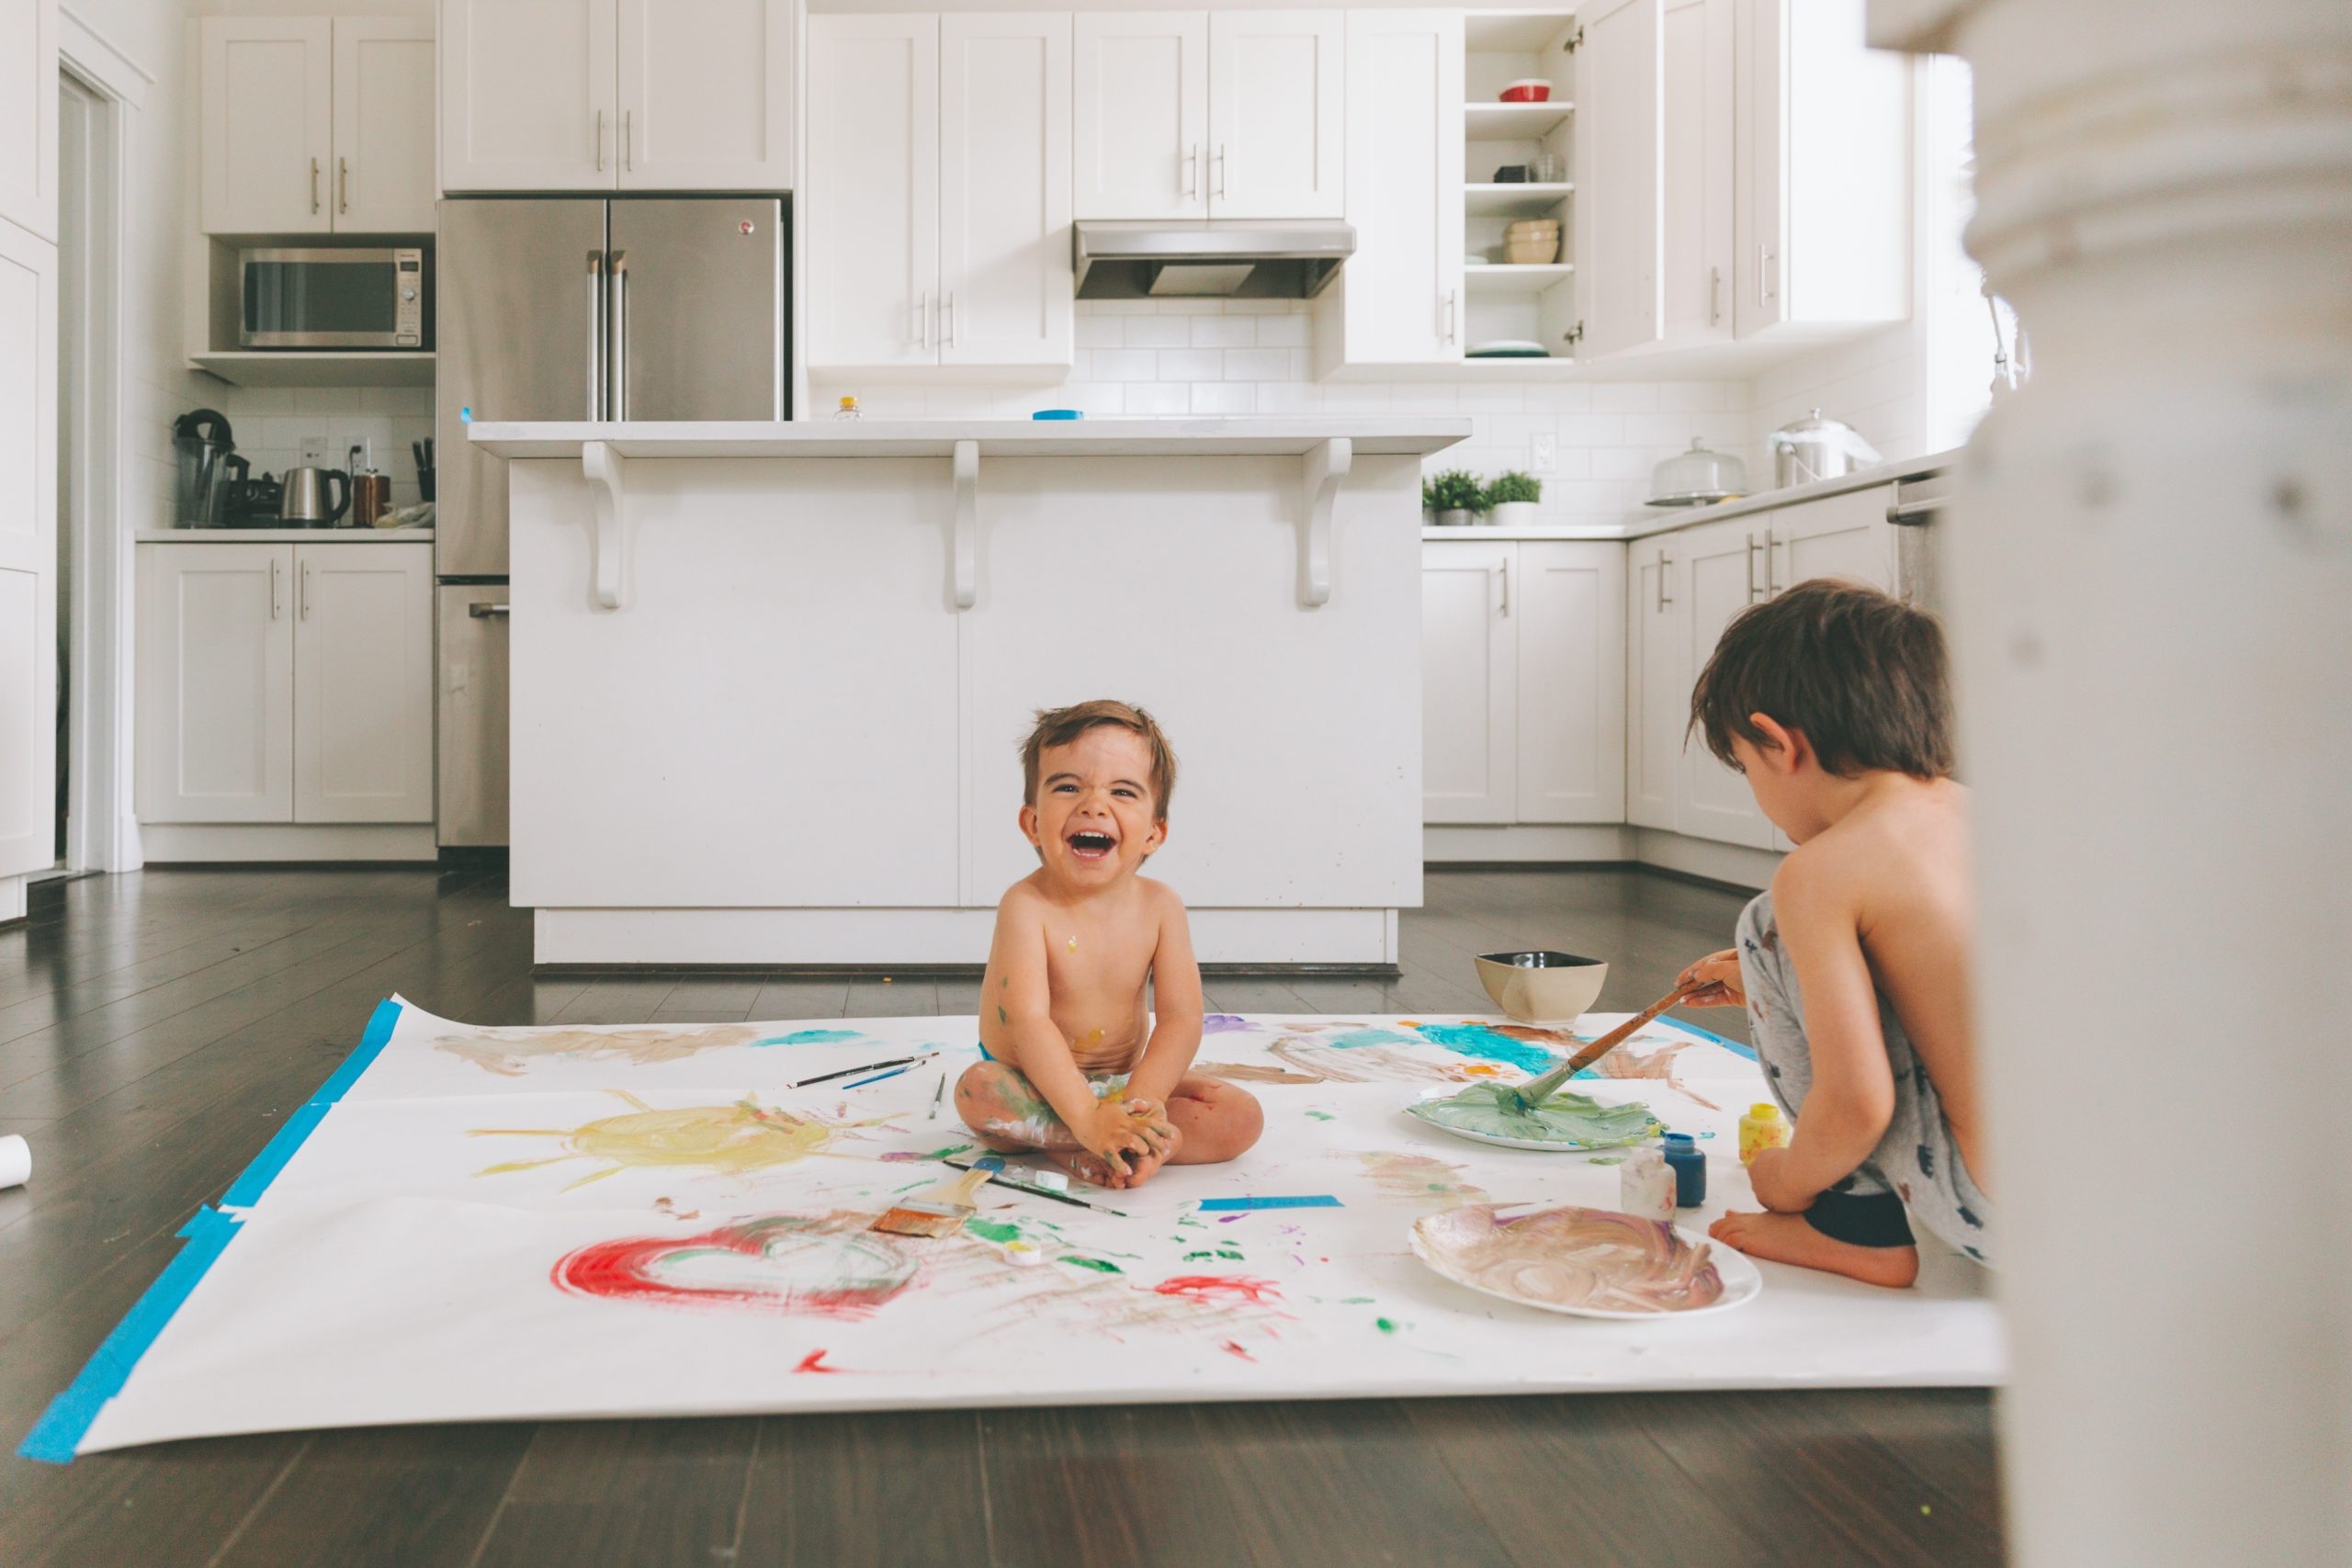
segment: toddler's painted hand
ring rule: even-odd
[[[1122,1102],[1136,1129],[1146,1140],[1152,1155],[1164,1155],[1172,1137],[1173,1128],[1167,1119],[1161,1102],[1147,1098],[1128,1098]]]
[[[1126,1101],[1099,1100],[1093,1113],[1072,1130],[1084,1147],[1123,1178],[1132,1173],[1127,1156],[1155,1153],[1153,1142],[1145,1136],[1141,1124],[1129,1113]]]
[[[1686,967],[1678,979],[1678,985],[1699,983],[1705,987],[1684,998],[1682,1005],[1696,1007],[1746,1007],[1747,999],[1742,987],[1737,951],[1727,948],[1710,954]]]

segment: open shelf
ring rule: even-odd
[[[1466,213],[1473,216],[1497,216],[1517,218],[1544,216],[1575,190],[1573,183],[1469,183],[1464,186]]]
[[[192,366],[232,384],[257,387],[432,387],[435,380],[435,355],[430,351],[305,350],[249,350],[198,353],[189,356]]]
[[[1531,104],[1475,102],[1464,105],[1466,134],[1468,141],[1502,140],[1526,141],[1540,139],[1571,118],[1574,107],[1571,102],[1556,98],[1546,102]]]
[[[1472,294],[1536,294],[1571,276],[1575,269],[1572,263],[1559,263],[1544,265],[1466,265],[1464,270],[1464,286]]]

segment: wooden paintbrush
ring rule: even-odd
[[[979,1188],[991,1179],[990,1171],[976,1168],[954,1181],[902,1200],[867,1227],[873,1231],[916,1236],[941,1237],[955,1235],[978,1210],[972,1200]]]
[[[1572,1077],[1631,1037],[1657,1016],[1704,987],[1701,982],[1680,985],[1640,1013],[1574,1054],[1566,1061],[1539,1077],[1509,1089],[1521,1111],[1532,1111]]]

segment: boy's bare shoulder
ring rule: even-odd
[[[1033,876],[1024,877],[1011,886],[1001,898],[997,907],[1000,919],[1043,913],[1049,902]]]
[[[1947,780],[1889,791],[1864,807],[1852,812],[1789,853],[1775,873],[1771,886],[1776,908],[1791,902],[1817,907],[1826,903],[1850,908],[1862,905],[1882,884],[1912,882],[1933,863],[1966,853],[1967,791]]]
[[[1181,897],[1170,885],[1151,878],[1136,876],[1136,883],[1148,908],[1159,916],[1182,918],[1186,912]]]

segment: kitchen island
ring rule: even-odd
[[[1396,961],[1396,909],[1420,902],[1419,458],[1469,435],[1466,418],[1374,416],[1254,420],[739,423],[474,423],[470,439],[507,461],[511,498],[512,897],[533,911],[539,964],[914,966],[981,963],[997,898],[1035,863],[1018,829],[1020,743],[1036,709],[1103,695],[1136,702],[1162,720],[1181,761],[1168,843],[1150,868],[1186,898],[1204,963],[1383,966]]]

